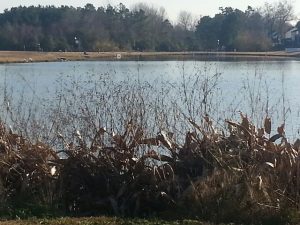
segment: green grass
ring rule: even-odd
[[[213,225],[210,223],[193,220],[171,221],[166,221],[153,219],[149,220],[143,219],[126,219],[114,217],[91,217],[89,218],[70,218],[48,219],[36,219],[22,220],[4,221],[0,222],[1,225],[34,225],[38,224],[49,225],[64,225],[68,224],[81,225],[98,225],[96,224],[103,225],[132,225],[136,224],[145,225],[155,225],[159,224],[166,225],[168,224],[173,225]]]

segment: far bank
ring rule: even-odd
[[[68,61],[85,61],[100,60],[98,61],[107,60],[193,60],[225,59],[239,59],[243,60],[248,59],[259,58],[263,60],[282,59],[290,59],[288,58],[300,59],[300,52],[295,52],[289,53],[284,51],[264,52],[43,52],[21,51],[0,51],[0,63],[17,63],[40,62]]]

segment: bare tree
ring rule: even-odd
[[[261,14],[264,16],[266,25],[268,30],[269,34],[272,34],[274,32],[278,32],[282,37],[288,28],[288,26],[287,22],[292,20],[295,18],[294,13],[294,9],[292,3],[289,1],[285,0],[283,1],[276,2],[272,4],[267,2],[264,5],[260,10]]]
[[[178,26],[185,30],[194,31],[197,23],[198,22],[196,17],[194,16],[189,12],[185,11],[181,11],[178,16]]]
[[[152,5],[150,5],[146,3],[141,2],[136,4],[132,7],[132,10],[135,11],[143,10],[147,16],[150,16],[158,18],[162,21],[166,19],[167,19],[167,15],[166,11],[164,7],[161,7],[157,8]]]

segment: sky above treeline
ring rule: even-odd
[[[21,0],[5,0],[7,1],[0,0],[0,12],[4,12],[4,9],[9,9],[12,7],[20,6],[41,5],[43,6],[50,5],[58,6],[65,5],[77,7],[83,7],[87,3],[93,4],[96,8],[101,6],[105,6],[109,4],[115,6],[121,2],[129,8],[133,7],[137,3],[143,2],[155,7],[164,7],[167,13],[167,17],[172,21],[175,22],[180,11],[184,10],[192,13],[196,17],[204,16],[208,15],[212,16],[219,12],[219,7],[226,7],[228,6],[242,10],[245,10],[247,7],[249,5],[255,8],[262,6],[266,2],[273,3],[279,0],[143,0],[77,0]],[[295,14],[300,20],[300,0],[291,0],[290,2],[294,7]]]

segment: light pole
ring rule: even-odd
[[[80,41],[75,35],[74,40],[75,46],[76,46],[78,51],[80,51]]]

